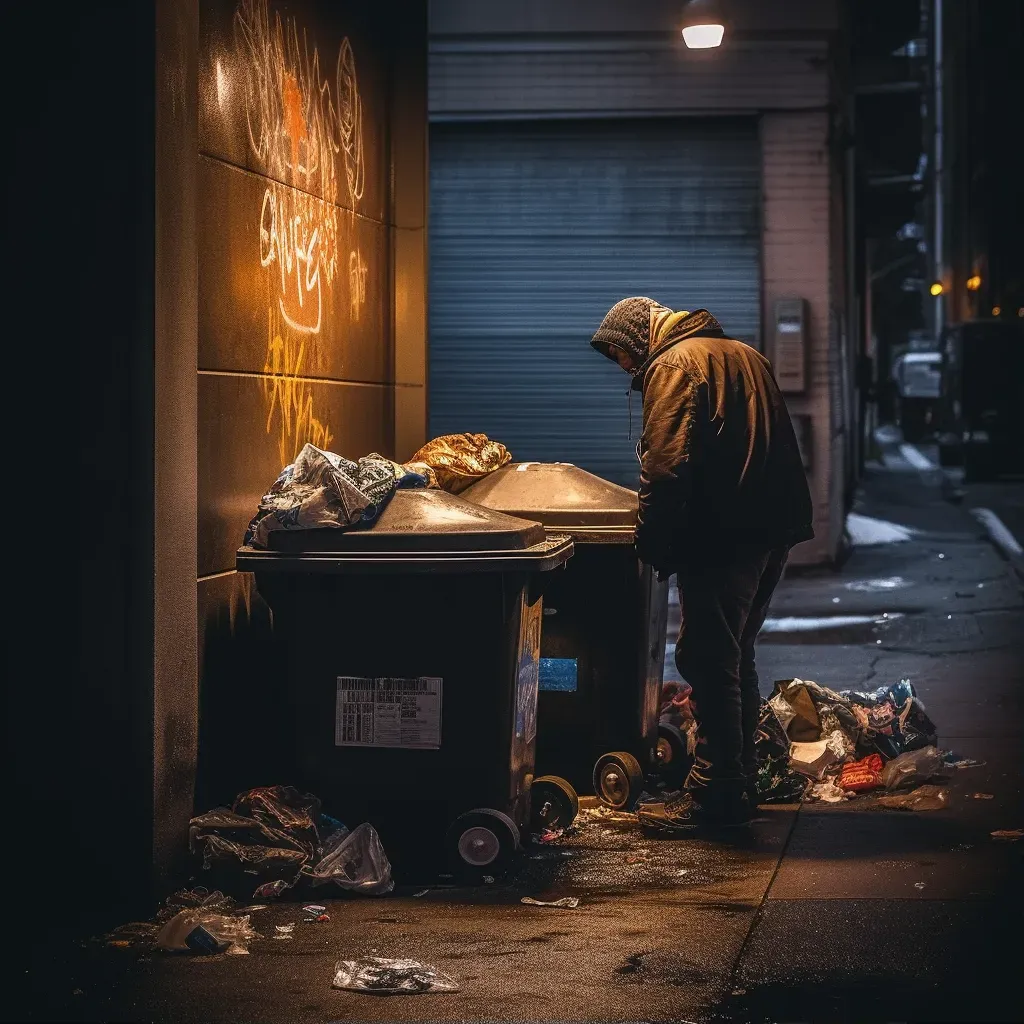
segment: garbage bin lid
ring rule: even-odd
[[[635,491],[611,482],[568,463],[521,462],[509,464],[475,483],[462,493],[465,498],[482,506],[541,523],[550,530],[567,533],[580,542],[632,543],[638,512],[638,497]]]
[[[523,568],[545,570],[565,561],[573,551],[569,537],[549,536],[541,524],[516,518],[496,510],[479,507],[453,494],[435,489],[397,490],[377,520],[371,526],[342,529],[277,530],[269,534],[269,549],[240,548],[236,556],[236,568],[247,572],[274,569],[327,572],[372,571],[485,571]]]

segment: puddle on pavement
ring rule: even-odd
[[[902,613],[890,613],[883,612],[874,614],[809,617],[793,616],[767,619],[759,635],[759,643],[794,644],[867,644],[883,639],[886,631],[892,624],[903,617]]]

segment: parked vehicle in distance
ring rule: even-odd
[[[898,420],[907,441],[919,441],[936,429],[942,392],[942,375],[943,353],[936,348],[930,351],[908,351],[902,354],[897,361],[894,374],[897,387],[898,401]]]
[[[985,319],[950,325],[943,333],[942,342],[940,459],[945,466],[963,461],[965,481],[989,480],[1002,475],[1024,473],[1024,320]]]

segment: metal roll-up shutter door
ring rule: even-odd
[[[675,309],[709,308],[731,336],[757,345],[760,313],[760,158],[754,121],[661,120],[647,122],[595,121],[530,124],[433,124],[431,130],[429,435],[481,431],[507,445],[517,461],[567,461],[619,483],[634,487],[638,471],[634,450],[640,427],[640,399],[633,396],[633,441],[628,440],[626,374],[589,347],[589,339],[612,303],[629,295],[647,295]]]

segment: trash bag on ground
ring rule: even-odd
[[[459,493],[476,481],[486,476],[510,462],[513,457],[505,446],[481,433],[463,433],[438,436],[430,441],[417,451],[405,465],[406,469],[427,476],[429,471],[439,488],[454,493]]]
[[[321,885],[328,881],[353,892],[376,895],[392,890],[391,868],[373,826],[365,823],[351,833],[344,825],[321,812],[319,798],[289,786],[256,787],[239,795],[231,808],[218,808],[190,820],[189,843],[192,854],[202,856],[202,866],[223,886],[249,894],[276,895],[300,884]]]
[[[938,740],[936,726],[928,716],[923,703],[916,696],[910,698],[909,707],[901,715],[901,729],[903,734],[905,750],[914,750],[929,746],[936,746]]]
[[[775,681],[775,693],[781,695],[792,712],[792,717],[785,727],[791,742],[814,742],[821,738],[821,723],[815,704],[803,681],[799,679]]]
[[[758,725],[755,734],[755,751],[758,763],[755,785],[760,803],[798,803],[802,799],[807,783],[806,777],[792,771],[789,765],[789,752],[790,742],[773,704],[769,701],[762,700]]]
[[[877,803],[881,806],[891,809],[919,811],[941,810],[948,805],[948,790],[937,785],[923,785],[905,793],[888,794],[878,798]]]
[[[937,729],[928,716],[924,705],[909,679],[902,679],[895,684],[879,687],[872,691],[842,690],[839,695],[848,700],[862,727],[862,738],[859,748],[865,753],[874,750],[886,758],[891,758],[906,750],[912,750],[937,744]]]
[[[775,704],[771,701],[762,700],[760,708],[759,719],[754,738],[755,750],[760,758],[789,756],[790,741],[785,729],[785,723],[779,718]]]
[[[912,751],[906,751],[887,763],[883,768],[880,775],[880,781],[887,791],[910,785],[916,785],[946,773],[946,766],[937,747],[931,746]]]
[[[293,463],[284,468],[268,493],[263,496],[244,536],[244,543],[259,548],[267,548],[269,534],[275,531],[326,528],[346,528],[373,523],[391,498],[397,486],[395,464],[376,452],[354,461],[306,443]]]
[[[353,960],[341,960],[337,962],[332,987],[377,994],[413,994],[431,992],[454,992],[459,990],[459,985],[455,980],[433,967],[410,959],[391,959],[368,956]]]

